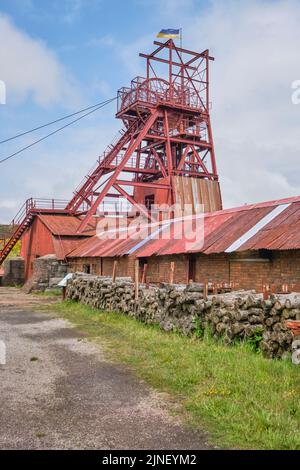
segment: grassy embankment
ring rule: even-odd
[[[68,301],[50,306],[52,311],[54,307],[58,314],[69,320],[87,334],[89,339],[100,342],[105,349],[109,358],[126,364],[141,378],[158,390],[167,392],[176,398],[183,416],[194,426],[203,427],[209,431],[213,442],[223,447],[251,449],[300,449],[300,368],[287,361],[268,360],[253,351],[249,345],[245,344],[228,347],[206,335],[202,340],[184,337],[176,333],[164,333],[157,327],[144,325],[132,318],[115,313],[102,312],[83,305]]]

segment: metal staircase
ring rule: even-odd
[[[114,142],[110,144],[101,156],[94,167],[75,191],[73,199],[69,201],[53,199],[40,199],[30,198],[26,201],[10,224],[7,229],[8,236],[0,236],[0,267],[13,248],[31,224],[36,214],[56,214],[79,215],[90,208],[93,201],[95,184],[97,183],[102,175],[109,171],[109,165],[136,131],[136,126],[132,126],[125,130],[120,131]]]
[[[0,265],[2,264],[18,241],[19,241],[23,234],[31,224],[35,215],[42,213],[52,214],[51,213],[67,214],[70,212],[65,210],[66,201],[62,200],[46,199],[38,199],[28,198],[15,217],[9,225],[8,232],[11,234],[7,237],[2,238],[0,248]]]

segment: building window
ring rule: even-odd
[[[190,255],[188,259],[188,281],[195,281],[196,277],[196,257],[192,255]]]
[[[91,265],[89,264],[84,264],[83,267],[83,272],[87,274],[90,274],[91,272]]]
[[[266,259],[272,261],[273,257],[273,252],[271,250],[261,249],[257,251],[259,251],[259,257],[263,259]]]
[[[149,195],[145,196],[145,205],[147,209],[147,210],[151,210],[152,204],[153,206],[155,202],[155,198],[154,194]]]

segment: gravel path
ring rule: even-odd
[[[85,340],[82,334],[66,321],[38,311],[37,306],[45,302],[44,298],[29,296],[14,288],[0,288],[0,340],[5,341],[7,350],[7,360],[5,365],[0,365],[0,449],[209,449],[206,434],[187,429],[168,412],[169,403],[165,395],[159,394],[134,377],[126,368],[112,364],[105,358],[101,348]]]

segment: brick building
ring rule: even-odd
[[[194,223],[197,215],[187,222],[187,229],[182,237],[176,237],[180,220],[170,221],[170,237],[164,239],[163,235],[166,225],[156,230],[156,237],[149,233],[149,228],[142,231],[139,238],[132,238],[129,232],[125,238],[108,239],[102,235],[86,240],[76,249],[68,255],[69,267],[71,271],[83,271],[110,276],[113,270],[114,261],[118,261],[116,273],[120,276],[134,276],[135,259],[139,259],[141,276],[146,264],[146,280],[151,283],[169,282],[171,270],[174,272],[174,282],[187,283],[190,279],[198,282],[233,283],[240,288],[262,290],[265,284],[273,285],[274,289],[281,290],[283,284],[288,284],[290,289],[300,291],[300,197],[263,203],[210,213],[202,215],[203,225],[198,228]],[[191,233],[195,228],[203,231],[203,237],[196,233],[193,241]]]
[[[84,233],[78,235],[77,230],[80,223],[80,218],[67,215],[53,215],[37,214],[31,225],[22,237],[22,242],[21,255],[24,259],[25,265],[25,280],[28,280],[33,275],[33,263],[35,259],[47,255],[52,254],[56,255],[56,258],[61,261],[66,260],[67,254],[80,245],[80,243],[95,234],[95,230],[90,224],[87,228]]]

